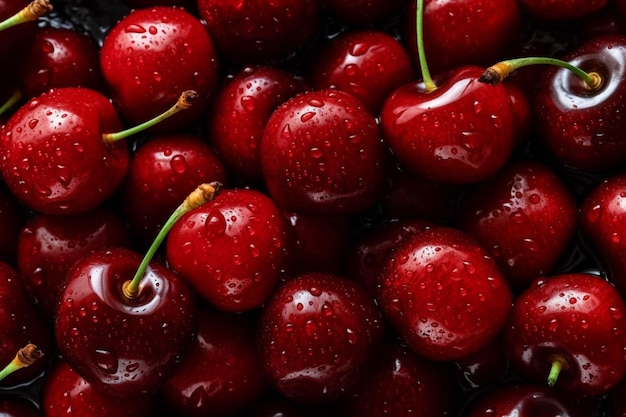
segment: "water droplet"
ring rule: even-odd
[[[147,31],[146,30],[143,26],[136,24],[131,24],[126,27],[125,30],[126,33],[144,33]]]
[[[349,64],[344,67],[344,74],[348,76],[353,76],[358,73],[358,66],[354,64]]]
[[[107,350],[101,349],[96,349],[92,355],[92,359],[97,366],[102,370],[108,373],[113,374],[117,372],[118,365],[118,361],[116,356],[111,352]]]
[[[154,35],[158,33],[158,31],[156,27],[152,25],[151,25],[148,30],[150,34]]]
[[[300,119],[301,119],[302,122],[306,122],[312,119],[316,114],[315,112],[307,112],[302,114]]]
[[[559,323],[558,319],[554,318],[555,319],[552,319],[548,325],[548,330],[552,331],[553,332],[557,330],[559,326],[560,323]]]
[[[184,156],[179,154],[180,155],[175,155],[170,161],[170,165],[173,171],[179,174],[184,174],[187,168],[187,164],[186,160]]]
[[[223,215],[221,211],[217,209],[212,209],[209,213],[207,218],[205,222],[205,233],[210,236],[217,235],[225,233],[227,225],[226,220]]]
[[[39,120],[37,119],[31,119],[28,123],[29,128],[31,129],[35,129],[38,124]]]
[[[248,111],[252,111],[255,109],[256,105],[256,99],[252,96],[242,96],[240,100],[240,103],[243,108]]]
[[[534,193],[529,196],[529,202],[533,204],[537,204],[541,201],[541,197],[538,194]]]

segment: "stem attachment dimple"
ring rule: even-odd
[[[186,213],[201,206],[217,197],[223,186],[220,182],[215,181],[208,183],[201,184],[193,191],[192,191],[171,215],[165,223],[150,246],[136,272],[132,280],[124,282],[122,288],[122,292],[124,296],[131,300],[137,298],[140,293],[140,283],[144,276],[149,263],[156,253],[160,245],[176,222]]]
[[[30,343],[20,349],[19,349],[17,353],[13,359],[4,369],[0,370],[0,381],[1,381],[11,374],[20,369],[31,365],[43,356],[43,352],[38,349],[36,345]]]

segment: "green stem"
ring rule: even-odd
[[[191,107],[192,103],[198,96],[197,92],[192,90],[188,90],[183,92],[174,106],[173,106],[163,113],[151,119],[136,126],[118,132],[110,133],[106,133],[102,135],[104,141],[109,143],[124,139],[147,129],[155,125],[172,116],[182,110],[185,110]]]
[[[136,298],[140,292],[140,284],[145,274],[147,268],[157,251],[159,247],[175,223],[186,213],[215,198],[219,193],[223,185],[218,182],[212,182],[199,185],[193,192],[188,195],[184,201],[171,215],[165,223],[150,246],[140,264],[132,280],[127,281],[123,287],[123,294],[130,299]]]
[[[502,61],[486,69],[478,81],[493,85],[497,85],[509,75],[517,69],[528,66],[541,64],[548,65],[552,65],[567,69],[583,80],[588,89],[592,90],[600,87],[603,82],[599,74],[595,72],[588,73],[566,61],[555,58],[545,57],[523,57]]]
[[[548,386],[552,387],[555,385],[562,370],[566,370],[569,368],[569,364],[567,363],[566,359],[559,355],[555,355],[552,360],[551,368],[547,380]]]
[[[0,23],[0,32],[14,26],[24,23],[36,20],[51,11],[53,7],[48,0],[34,0],[17,13],[1,22]]]
[[[18,88],[16,88],[13,93],[5,103],[0,106],[0,116],[4,114],[23,98],[23,96],[22,91]]]
[[[34,344],[28,344],[20,349],[15,356],[12,361],[1,370],[0,371],[0,381],[4,380],[7,377],[18,370],[23,368],[29,366],[44,355]]]
[[[417,0],[416,23],[416,38],[419,62],[423,80],[427,91],[428,92],[434,91],[437,87],[434,83],[427,65],[424,47],[423,36],[423,20],[424,0]]]

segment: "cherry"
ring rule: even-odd
[[[244,3],[225,0],[197,0],[197,5],[200,16],[205,22],[220,54],[229,60],[237,63],[252,64],[279,62],[285,60],[302,49],[315,35],[321,23],[321,12],[318,0],[281,0],[270,2],[263,0],[248,1]]]
[[[332,14],[348,24],[358,26],[370,26],[390,18],[403,11],[409,3],[410,0],[348,0],[323,0],[322,2],[325,8]]]
[[[17,243],[17,268],[26,288],[37,304],[38,308],[45,318],[52,320],[62,293],[65,287],[67,273],[76,262],[95,249],[110,246],[131,247],[131,238],[129,232],[121,219],[110,211],[100,208],[90,212],[69,217],[44,214],[38,214],[29,219],[20,232]]]
[[[299,275],[283,283],[272,295],[262,310],[257,344],[263,368],[271,385],[287,398],[307,402],[327,402],[345,395],[345,391],[356,384],[377,349],[383,334],[380,314],[373,300],[363,288],[341,276],[323,273],[309,273]]]
[[[185,90],[195,90],[199,96],[190,111],[179,114],[151,130],[170,131],[191,126],[208,107],[210,96],[217,86],[218,66],[217,58],[211,38],[198,18],[181,8],[162,6],[133,10],[108,31],[101,48],[100,57],[101,69],[116,107],[123,118],[135,124],[151,118],[167,109],[176,99],[178,92]]]
[[[389,344],[384,346],[379,356],[356,387],[350,390],[347,396],[340,400],[339,406],[342,416],[381,417],[391,415],[409,415],[414,414],[427,417],[453,416],[459,407],[461,395],[453,370],[449,363],[431,361],[422,357],[403,345]]]
[[[198,328],[195,340],[185,354],[173,375],[159,389],[169,407],[176,415],[193,416],[229,416],[249,411],[252,406],[265,392],[267,387],[254,344],[254,334],[253,327],[257,322],[244,316],[217,312],[203,308],[198,311]]]
[[[273,111],[281,104],[298,93],[305,90],[305,84],[302,79],[287,71],[270,66],[246,66],[228,79],[215,95],[207,120],[207,129],[209,140],[230,171],[244,180],[258,185],[263,182],[260,153],[261,142],[265,126]]]
[[[69,87],[83,87],[105,92],[104,83],[100,70],[99,61],[100,48],[94,38],[87,34],[74,29],[47,27],[37,28],[33,38],[18,65],[21,85],[24,97],[29,98],[38,96],[52,88]]]
[[[512,46],[519,34],[522,20],[518,2],[514,0],[470,0],[461,2],[452,0],[425,0],[423,14],[424,25],[423,35],[419,35],[416,23],[417,0],[412,0],[407,11],[403,16],[404,24],[403,39],[417,68],[420,64],[417,43],[417,36],[423,37],[424,47],[430,69],[434,75],[462,65],[488,65],[498,59]]]
[[[2,0],[0,3],[0,56],[5,60],[17,52],[31,41],[37,26],[35,20],[51,11],[52,6],[48,0],[36,0],[31,2],[28,0]]]
[[[41,352],[43,357],[37,359],[27,367],[19,367],[9,375],[3,375],[0,379],[0,386],[8,387],[26,383],[38,376],[44,369],[48,358],[52,355],[54,343],[50,329],[38,314],[32,302],[30,302],[17,272],[14,268],[0,261],[0,322],[2,322],[0,337],[2,341],[0,352],[0,367],[4,367],[9,364],[15,363],[16,353],[28,344],[34,344],[36,350]]]
[[[242,312],[257,308],[263,304],[276,287],[289,265],[290,238],[286,222],[282,214],[271,199],[259,191],[243,189],[225,190],[213,201],[188,213],[174,226],[167,239],[166,256],[170,267],[186,279],[203,298],[219,309],[232,312]]]
[[[537,162],[524,162],[512,163],[501,171],[497,176],[476,186],[468,192],[464,201],[458,211],[458,226],[480,242],[490,253],[511,285],[518,289],[529,285],[537,278],[553,272],[561,258],[572,244],[577,230],[578,207],[572,192],[558,176],[548,167]]]
[[[307,65],[307,78],[314,89],[323,89],[334,88],[349,93],[362,101],[366,108],[376,115],[380,112],[383,102],[390,93],[413,78],[413,70],[411,59],[401,43],[389,34],[378,30],[363,30],[359,31],[349,31],[331,39],[320,47]]]
[[[120,401],[120,398],[105,394],[84,379],[77,373],[64,360],[56,360],[44,374],[41,391],[41,407],[43,414],[47,417],[60,417],[64,416],[81,417],[102,417],[114,415],[121,417],[142,417],[153,416],[156,409],[156,401],[153,395],[149,394],[140,395]]]
[[[530,383],[512,383],[492,388],[483,393],[469,405],[466,415],[468,417],[503,417],[507,416],[530,417],[535,417],[539,415],[547,417],[582,417],[577,407],[559,393],[544,386]]]
[[[178,205],[198,184],[214,180],[224,184],[227,183],[227,174],[223,164],[209,144],[204,139],[192,134],[165,134],[152,137],[140,146],[131,156],[128,172],[122,185],[121,194],[122,212],[133,234],[135,241],[143,245],[151,241],[172,212]]]
[[[364,209],[372,205],[383,191],[384,153],[380,140],[380,132],[374,118],[357,99],[345,92],[330,90],[316,90],[303,93],[289,100],[274,111],[267,124],[261,144],[261,162],[266,185],[270,195],[277,205],[286,210],[322,214],[350,214]]]
[[[508,322],[503,331],[505,348],[512,369],[521,376],[531,381],[542,382],[578,397],[595,397],[605,394],[621,380],[626,372],[624,353],[626,346],[626,336],[623,331],[626,305],[615,287],[599,276],[583,273],[570,273],[537,280],[516,299]]]
[[[461,383],[465,389],[473,389],[479,387],[494,385],[503,380],[507,377],[508,367],[508,362],[499,337],[476,352],[455,361],[458,375],[459,374]]]
[[[481,245],[464,232],[448,227],[436,226],[415,233],[403,239],[393,248],[381,267],[379,278],[379,303],[384,314],[396,331],[413,350],[429,359],[445,361],[456,360],[474,353],[492,341],[504,326],[511,308],[512,296],[510,288],[495,262]]]

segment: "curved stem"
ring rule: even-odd
[[[165,223],[150,246],[140,264],[132,280],[126,281],[123,286],[123,292],[126,297],[130,299],[136,298],[140,293],[140,284],[145,274],[148,265],[156,253],[160,245],[176,222],[186,213],[212,200],[218,195],[222,188],[222,184],[218,182],[212,182],[199,185],[193,192],[188,195],[184,201],[172,214]]]
[[[11,95],[7,101],[0,106],[0,116],[4,114],[23,98],[23,96],[22,91],[18,88],[16,88]]]
[[[29,366],[37,360],[43,356],[43,352],[37,349],[36,345],[32,344],[28,344],[19,350],[11,362],[0,371],[0,381],[1,381],[13,373],[22,368]]]
[[[0,32],[16,25],[36,20],[48,13],[53,9],[53,7],[48,0],[34,0],[17,13],[1,22],[0,23]]]
[[[417,0],[416,23],[416,36],[417,46],[420,68],[427,93],[433,91],[438,87],[434,83],[427,65],[424,47],[423,36],[423,20],[424,0]]]
[[[552,387],[555,385],[562,370],[566,370],[569,368],[569,364],[563,356],[559,355],[555,355],[551,358],[552,362],[551,367],[547,380],[548,386]]]
[[[136,126],[118,132],[110,133],[106,133],[102,135],[104,141],[109,143],[124,139],[132,135],[136,134],[149,128],[172,116],[180,111],[190,108],[193,102],[198,96],[197,92],[193,90],[188,90],[183,92],[177,101],[176,104],[163,113],[151,119]]]
[[[553,65],[567,69],[571,71],[577,76],[582,79],[589,90],[599,89],[603,82],[599,74],[595,72],[588,73],[570,63],[559,59],[547,57],[523,57],[502,61],[486,69],[479,79],[480,82],[486,83],[492,85],[496,85],[503,81],[509,75],[518,69],[527,66],[539,64]]]

